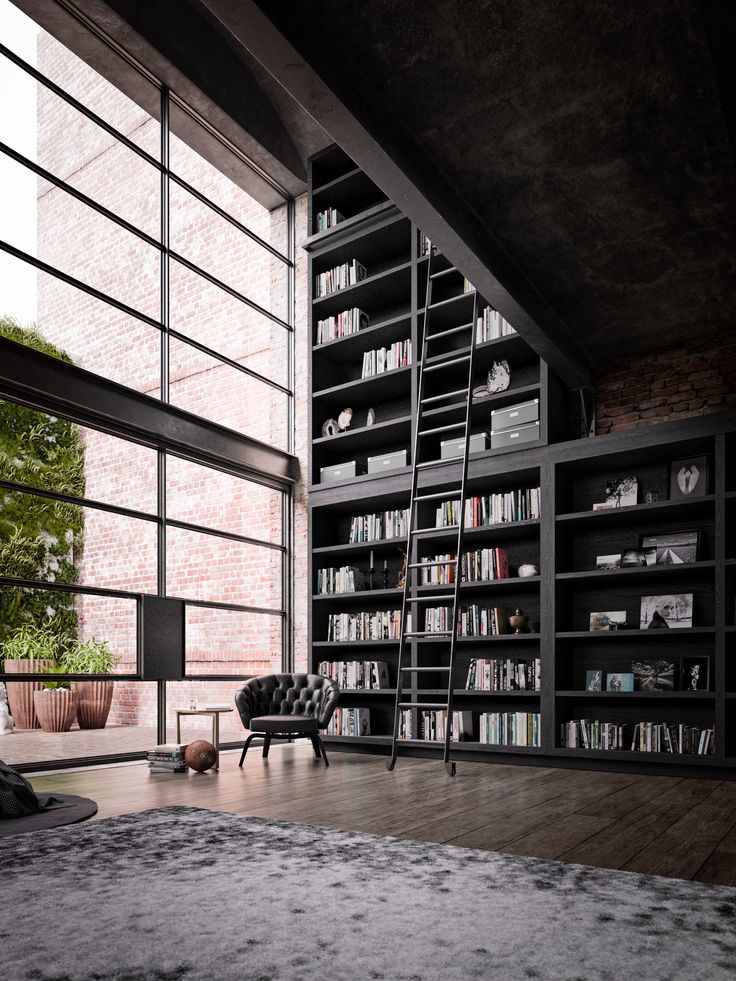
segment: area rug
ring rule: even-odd
[[[638,977],[651,981],[735,978],[736,974],[736,890],[446,846],[433,845],[181,807],[166,807],[82,825],[7,838],[0,853],[3,911],[0,920],[1,974],[10,981],[298,981],[309,977],[393,981],[464,981],[468,979],[610,981]]]

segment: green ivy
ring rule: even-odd
[[[65,583],[78,583],[79,573],[77,566],[83,542],[83,511],[80,506],[39,496],[0,489],[0,576]],[[16,483],[77,496],[84,495],[84,447],[76,424],[0,399],[0,478]],[[19,628],[28,625],[43,629],[67,644],[77,636],[77,619],[73,595],[65,592],[2,586],[0,590],[0,644]],[[22,327],[13,317],[0,318],[0,335],[71,364],[70,357],[46,341],[34,327]]]

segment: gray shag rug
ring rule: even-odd
[[[0,918],[0,974],[8,981],[298,981],[309,977],[393,981],[466,981],[470,979],[577,981],[641,978],[650,981],[735,978],[736,974],[736,890],[702,884],[327,829],[183,807],[166,807],[72,827],[6,838],[0,856],[3,909]]]

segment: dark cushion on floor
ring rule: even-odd
[[[304,735],[317,734],[317,718],[286,714],[260,716],[251,719],[250,728],[251,732],[278,733],[296,733]]]

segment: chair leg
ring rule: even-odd
[[[255,734],[251,734],[245,741],[243,749],[239,763],[239,767],[242,768],[243,766],[245,757],[249,746],[251,742],[255,737]]]
[[[320,736],[318,734],[315,738],[321,751],[322,758],[326,767],[330,766],[324,744]]]
[[[311,736],[310,738],[313,746],[314,752],[316,759],[320,759],[321,755],[320,744],[317,736]]]
[[[268,756],[272,737],[271,734],[265,734],[264,738],[264,742],[262,756],[265,760]]]

